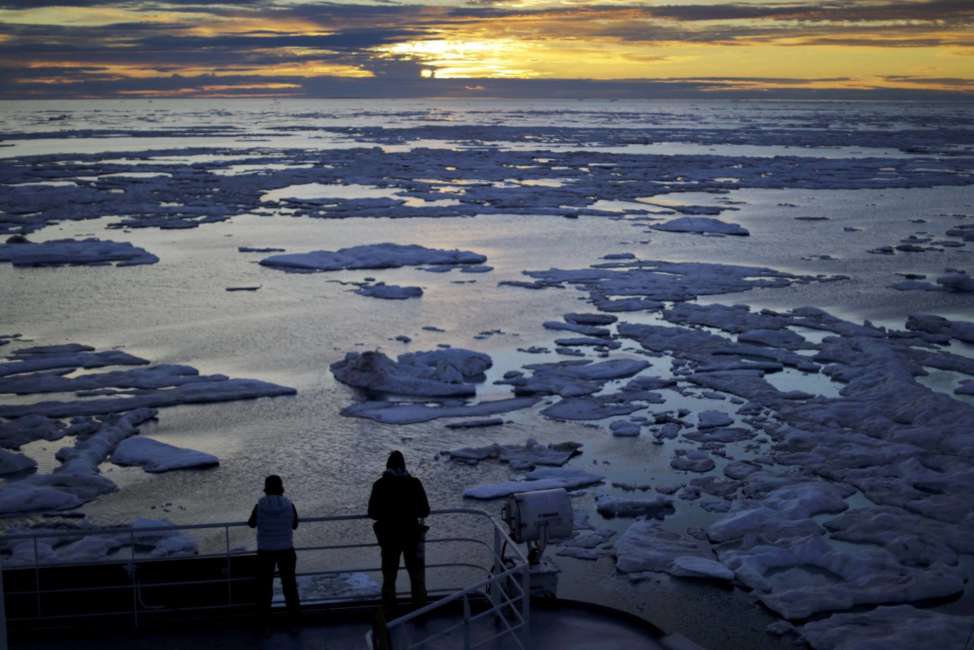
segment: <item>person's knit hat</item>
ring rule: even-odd
[[[264,492],[269,495],[282,495],[284,491],[283,481],[279,475],[270,475],[265,478],[264,487]]]

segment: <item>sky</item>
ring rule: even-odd
[[[490,96],[560,97],[801,96],[845,96],[920,97],[974,93],[974,0],[645,0],[425,0],[422,4],[392,0],[360,2],[316,2],[308,0],[184,0],[107,2],[99,0],[0,0],[0,99],[235,96],[359,97]]]

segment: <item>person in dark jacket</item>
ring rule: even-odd
[[[284,488],[281,476],[271,475],[266,477],[264,485],[265,496],[255,505],[248,521],[249,527],[257,529],[258,558],[257,595],[258,622],[264,630],[268,630],[273,592],[273,580],[275,565],[279,571],[289,617],[291,624],[296,623],[300,615],[300,605],[296,582],[296,555],[293,545],[293,530],[299,526],[298,514],[293,503],[283,495]]]
[[[427,598],[425,583],[425,564],[423,543],[426,527],[421,520],[429,515],[431,509],[421,480],[407,473],[403,454],[397,450],[389,455],[384,474],[373,484],[368,507],[368,516],[376,521],[373,527],[381,550],[383,581],[382,598],[385,608],[391,611],[396,602],[396,582],[401,555],[404,559],[409,576],[413,605],[420,607],[426,604]]]

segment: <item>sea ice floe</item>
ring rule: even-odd
[[[513,469],[528,469],[536,465],[561,466],[568,462],[572,457],[580,453],[581,444],[572,442],[558,443],[543,445],[530,438],[524,445],[509,444],[505,445],[495,443],[484,447],[474,448],[469,447],[452,450],[444,453],[451,459],[473,464],[489,459],[495,459],[501,462],[509,463]]]
[[[10,360],[0,364],[0,377],[9,375],[65,368],[65,372],[78,368],[95,368],[119,365],[148,365],[149,361],[118,350],[95,352],[93,348],[76,344],[24,348],[13,352],[6,358]]]
[[[784,287],[792,284],[841,279],[836,276],[801,276],[766,268],[692,262],[681,263],[652,260],[631,260],[599,263],[587,269],[566,270],[528,271],[523,272],[544,287],[555,287],[570,284],[588,290],[595,304],[600,310],[612,311],[612,297],[637,297],[654,301],[684,302],[702,295],[743,292],[757,287]],[[653,308],[649,304],[640,303],[639,309]]]
[[[950,523],[938,521],[891,506],[850,510],[825,522],[824,526],[832,538],[860,544],[868,544],[883,547],[906,566],[928,566],[941,562],[952,565],[956,564],[958,554],[974,554],[974,521],[968,519]]]
[[[107,241],[91,238],[82,240],[65,239],[34,243],[30,242],[0,244],[0,262],[9,262],[16,267],[71,265],[99,265],[115,263],[116,266],[132,266],[158,263],[159,258],[143,249],[126,242]]]
[[[707,410],[697,413],[698,428],[703,429],[725,427],[733,423],[733,418],[726,413],[721,411],[711,410]]]
[[[448,423],[444,426],[449,429],[467,429],[500,426],[504,424],[504,420],[501,418],[486,418],[478,420],[463,421],[452,423]]]
[[[411,298],[417,298],[423,295],[422,287],[412,286],[389,285],[382,282],[375,283],[363,283],[355,292],[356,294],[369,297],[391,300],[403,300]]]
[[[614,420],[610,425],[610,429],[613,435],[617,437],[635,437],[640,435],[642,427],[640,423],[626,420]]]
[[[571,322],[549,321],[545,321],[542,326],[546,329],[558,331],[569,331],[584,335],[588,337],[609,337],[611,333],[608,329],[591,325],[581,324]]]
[[[596,508],[600,515],[607,518],[613,518],[617,517],[624,518],[643,517],[663,520],[667,515],[675,513],[675,509],[672,500],[665,497],[641,498],[643,499],[606,495],[596,498]]]
[[[533,470],[526,475],[524,480],[519,480],[473,486],[464,490],[463,497],[484,500],[500,498],[521,492],[562,488],[570,490],[601,482],[605,477],[574,468],[558,467],[546,467]]]
[[[61,464],[49,474],[34,474],[22,479],[8,481],[0,487],[0,513],[9,514],[74,508],[101,495],[117,490],[113,482],[100,475],[98,467],[122,440],[137,433],[139,425],[156,416],[156,410],[142,408],[117,416],[107,416],[94,433],[86,437],[78,437],[73,447],[63,447],[55,454]]]
[[[945,343],[952,339],[968,343],[974,343],[974,323],[962,321],[953,321],[939,316],[928,314],[911,314],[907,319],[905,327],[909,330],[931,335],[940,338],[933,340]]]
[[[442,418],[479,417],[529,408],[537,404],[540,398],[524,397],[488,401],[472,404],[447,404],[430,405],[405,402],[379,401],[365,401],[348,406],[340,412],[344,416],[365,418],[389,424],[410,424],[424,422]]]
[[[56,418],[84,415],[95,415],[128,411],[140,408],[159,408],[179,405],[243,400],[297,394],[295,389],[252,379],[229,379],[224,377],[216,380],[189,383],[169,388],[142,391],[121,397],[100,398],[71,401],[45,401],[26,404],[0,406],[0,417],[15,418],[31,414],[38,414]]]
[[[557,555],[583,560],[594,561],[612,552],[606,547],[615,533],[609,529],[580,528],[576,523],[574,535],[562,543],[558,550]]]
[[[805,624],[801,629],[802,636],[816,650],[858,650],[862,649],[905,650],[914,650],[918,648],[963,648],[970,642],[972,621],[969,616],[950,615],[927,609],[920,609],[906,605],[877,607],[865,612],[835,614],[830,617]]]
[[[699,577],[703,576],[687,574],[707,572],[708,577],[719,577],[724,580],[730,571],[719,563],[706,543],[662,528],[659,523],[651,519],[644,519],[633,522],[616,542],[613,550],[618,570],[635,579],[640,578],[646,572],[666,572],[676,576]]]
[[[698,450],[678,449],[674,451],[674,457],[670,460],[670,465],[673,469],[700,473],[704,473],[714,469],[716,465],[713,459],[702,451]]]
[[[753,590],[758,599],[769,608],[788,620],[800,620],[824,612],[849,610],[857,606],[901,603],[953,596],[964,591],[964,579],[954,570],[942,565],[921,570],[902,565],[884,549],[858,548],[854,552],[835,549],[822,535],[813,535],[773,544],[759,543],[738,548],[728,546],[717,549],[720,561],[734,572],[737,580]]]
[[[600,348],[617,349],[621,347],[621,343],[611,340],[603,338],[583,337],[573,337],[567,338],[556,339],[555,344],[562,347],[593,347]]]
[[[450,348],[425,352],[407,353],[398,356],[396,362],[379,351],[350,352],[340,361],[331,364],[330,368],[335,377],[341,382],[354,387],[402,395],[436,397],[452,397],[473,395],[477,391],[472,382],[483,381],[485,371],[493,365],[489,355],[459,348]]]
[[[261,265],[288,271],[333,271],[338,270],[396,268],[404,266],[434,265],[439,266],[478,265],[486,261],[486,257],[469,251],[432,249],[417,245],[404,245],[388,243],[356,246],[332,251],[319,250],[306,253],[296,253],[276,255],[259,260]]]
[[[0,449],[0,475],[6,475],[20,473],[25,471],[34,469],[37,465],[35,461],[22,454],[9,451],[5,449]]]
[[[656,230],[669,232],[742,236],[747,236],[751,234],[744,228],[737,224],[724,222],[715,218],[686,216],[674,219],[658,224],[649,226]]]
[[[117,445],[111,455],[111,462],[118,465],[141,465],[145,471],[153,473],[164,472],[180,469],[212,467],[219,464],[219,459],[214,455],[190,449],[182,448],[141,436],[133,436],[122,441]]]
[[[618,318],[612,315],[597,313],[569,313],[564,315],[564,319],[568,322],[581,325],[600,326],[605,326],[616,322]]]
[[[496,383],[512,385],[516,395],[540,395],[555,394],[565,397],[576,397],[593,394],[601,390],[607,381],[632,376],[649,367],[649,363],[641,360],[621,359],[612,359],[594,363],[588,360],[566,361],[556,363],[536,364],[526,365],[525,369],[533,371],[531,376],[525,377],[521,373],[507,377]]]
[[[734,580],[734,572],[716,560],[697,556],[681,556],[674,559],[668,571],[673,576],[688,578],[700,578],[727,581]]]
[[[556,420],[600,420],[612,416],[627,415],[646,408],[647,403],[663,403],[663,398],[657,394],[628,395],[623,392],[593,397],[575,397],[563,399],[541,411],[543,415]]]

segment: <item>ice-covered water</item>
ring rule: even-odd
[[[101,349],[119,348],[157,363],[191,364],[202,373],[255,378],[297,388],[297,396],[166,408],[141,434],[220,457],[217,469],[156,474],[104,463],[100,469],[120,487],[81,508],[97,524],[165,514],[177,523],[245,519],[267,473],[284,475],[289,495],[306,515],[360,512],[389,450],[401,447],[412,470],[423,478],[435,507],[457,506],[470,485],[508,480],[515,474],[505,464],[458,465],[438,455],[443,450],[501,442],[583,442],[583,452],[571,465],[608,476],[575,500],[576,508],[593,512],[596,494],[632,495],[614,483],[677,486],[699,476],[670,467],[676,450],[694,448],[685,439],[655,438],[648,423],[636,439],[612,436],[609,422],[554,421],[538,412],[557,398],[503,416],[504,427],[449,430],[442,421],[390,426],[338,413],[363,394],[336,381],[327,367],[349,352],[379,349],[389,356],[447,345],[487,352],[495,364],[477,390],[478,399],[507,399],[511,387],[492,383],[508,371],[577,357],[555,354],[555,340],[577,335],[541,326],[570,312],[594,312],[587,292],[570,285],[536,291],[498,283],[530,281],[523,270],[586,269],[611,254],[632,253],[641,259],[760,266],[801,276],[847,276],[846,280],[801,283],[698,298],[698,304],[742,304],[779,311],[812,305],[844,319],[901,329],[911,313],[933,313],[955,320],[974,320],[974,293],[893,289],[906,272],[933,282],[949,268],[973,272],[971,244],[944,232],[974,219],[974,128],[969,105],[818,102],[471,102],[243,101],[156,101],[102,102],[7,102],[0,105],[0,183],[21,187],[2,204],[5,233],[24,231],[32,242],[86,237],[129,242],[160,258],[153,265],[18,268],[0,262],[0,334],[19,333],[37,345],[79,342]],[[707,646],[750,647],[785,645],[762,631],[772,619],[741,592],[662,576],[630,583],[606,556],[594,563],[561,557],[563,594],[627,608]],[[330,251],[383,241],[484,254],[493,271],[432,273],[420,266],[308,274],[286,273],[257,264],[269,253],[238,252],[239,247]],[[661,389],[664,402],[641,413],[718,410],[735,414],[743,399],[681,383],[681,390]],[[750,231],[748,237],[716,237],[652,230],[651,224],[701,210]],[[776,389],[836,399],[842,384],[822,373],[788,367],[766,376]],[[671,530],[706,527],[722,515],[700,506],[713,497],[674,499],[677,512],[663,522]],[[355,284],[369,277],[393,285],[423,287],[420,299],[387,302],[355,295]],[[650,360],[645,376],[680,377],[670,355],[646,357],[637,342],[623,337],[612,357]],[[714,457],[718,477],[731,460],[768,454],[772,443],[761,434],[756,441],[730,442]],[[23,450],[49,472],[63,441],[30,443]],[[920,382],[947,396],[965,375],[940,369]],[[920,252],[868,253],[927,233],[930,241]],[[623,322],[679,327],[656,312],[617,313]],[[835,333],[791,324],[788,328],[818,347]],[[597,525],[622,533],[632,521],[615,518]],[[720,334],[733,344],[734,333],[697,324],[691,329]],[[948,607],[971,613],[971,593]],[[173,229],[155,227],[183,208]],[[25,397],[3,396],[0,404],[24,403]],[[50,205],[42,192],[66,192]],[[584,358],[601,360],[598,350],[585,347]],[[601,389],[603,395],[620,389],[621,379]]]

